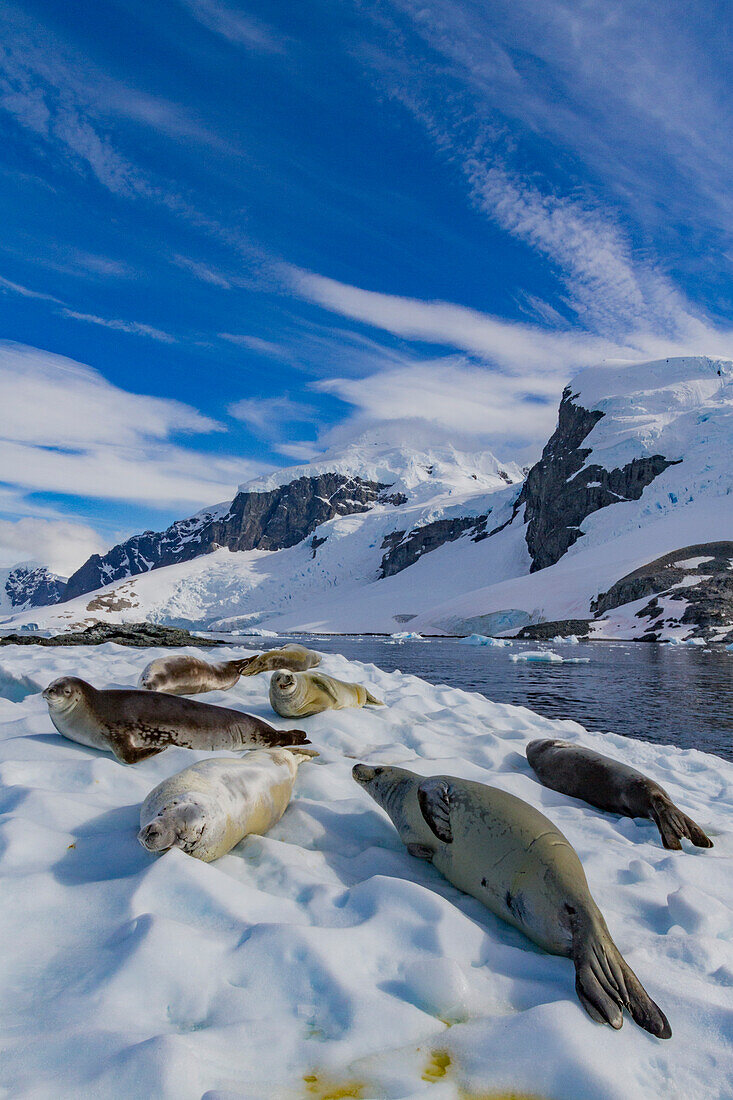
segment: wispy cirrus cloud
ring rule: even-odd
[[[283,53],[284,45],[281,39],[261,21],[251,15],[217,0],[181,0],[182,4],[198,22],[214,33],[223,37],[232,44],[270,53]]]
[[[157,341],[170,344],[178,342],[178,337],[145,323],[104,317],[77,311],[64,307],[61,312],[64,316],[74,320],[96,325],[135,335],[148,337]]]
[[[262,465],[223,454],[206,454],[182,444],[178,437],[223,432],[225,426],[178,401],[128,392],[110,383],[91,367],[35,348],[0,342],[0,383],[7,409],[0,425],[0,465],[5,483],[16,492],[58,494],[105,500],[136,501],[159,507],[198,507],[228,497],[238,483],[262,471]]]

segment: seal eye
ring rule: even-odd
[[[376,777],[382,774],[385,768],[381,767],[377,767],[374,771],[374,777]]]

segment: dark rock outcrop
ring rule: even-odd
[[[13,634],[0,636],[0,645],[76,646],[81,645],[98,645],[109,641],[128,647],[180,647],[185,646],[210,647],[228,644],[221,641],[194,636],[186,630],[147,623],[123,625],[99,623],[91,625],[82,631],[64,633],[51,637],[45,637],[33,634]]]
[[[12,606],[18,608],[23,606],[36,607],[52,605],[62,600],[66,585],[64,579],[52,573],[44,566],[34,567],[19,565],[12,569],[6,578],[5,589]]]
[[[587,516],[600,509],[622,501],[639,499],[645,487],[675,461],[656,455],[633,460],[621,468],[610,470],[596,464],[584,465],[591,449],[580,446],[604,413],[598,410],[588,410],[575,403],[575,396],[566,387],[560,404],[558,427],[544,449],[541,459],[530,470],[516,504],[516,509],[526,504],[525,518],[527,523],[526,541],[532,560],[531,573],[557,562],[582,535],[580,525]]]
[[[515,636],[517,640],[547,640],[557,637],[565,637],[572,635],[585,638],[589,635],[591,619],[570,619],[564,620],[550,621],[529,625],[522,628]]]
[[[378,503],[403,503],[401,495],[385,496],[388,485],[342,474],[326,473],[310,477],[303,477],[266,492],[239,492],[224,515],[221,508],[177,522],[161,533],[147,531],[115,546],[103,556],[94,555],[69,579],[63,598],[67,600],[116,581],[164,566],[186,561],[223,547],[233,551],[285,549],[300,542],[322,524],[336,517],[366,511]]]
[[[379,575],[382,579],[396,574],[415,563],[421,556],[434,550],[446,543],[454,541],[468,532],[478,535],[484,534],[489,513],[475,517],[458,517],[451,519],[441,519],[415,528],[408,533],[404,530],[392,532],[384,538],[381,548],[388,551],[382,558]]]
[[[721,631],[727,632],[722,640],[733,641],[733,542],[721,541],[687,546],[661,557],[620,579],[607,592],[600,594],[590,605],[597,618],[621,606],[650,597],[649,602],[636,613],[638,618],[650,620],[646,633],[649,640],[655,640],[663,627],[680,626],[690,627],[692,637],[719,637]],[[692,566],[683,564],[699,558],[706,560]],[[674,610],[679,603],[679,614]]]

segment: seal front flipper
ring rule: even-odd
[[[407,843],[406,847],[409,854],[413,857],[427,861],[432,861],[435,851],[430,846],[417,843]]]
[[[703,848],[713,848],[713,843],[700,827],[665,795],[660,793],[652,796],[651,803],[650,816],[658,827],[664,848],[671,850],[681,850],[681,838],[685,837],[691,840],[695,846]]]
[[[606,1023],[615,1029],[620,1029],[623,1022],[623,1008],[627,1009],[638,1025],[659,1038],[670,1038],[672,1033],[668,1020],[662,1011],[649,996],[614,944],[602,918],[596,919],[566,903],[565,910],[572,936],[571,957],[576,969],[576,991],[583,1007],[596,1022]]]
[[[437,777],[427,779],[420,783],[417,792],[418,800],[421,811],[426,822],[432,831],[439,839],[448,844],[452,843],[453,838],[450,820],[450,785],[444,780]]]

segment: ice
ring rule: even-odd
[[[389,641],[394,644],[402,644],[409,641],[423,641],[425,640],[422,635],[416,632],[398,632],[390,635]]]
[[[527,651],[510,655],[513,662],[540,662],[563,663],[565,659],[561,655],[549,650],[543,650],[539,651]]]
[[[36,1100],[155,1098],[183,1100],[303,1100],[305,1096],[440,1100],[511,1093],[566,1100],[728,1100],[733,1093],[733,923],[733,765],[716,757],[596,732],[457,690],[326,654],[321,667],[338,678],[369,683],[388,706],[320,714],[301,721],[322,757],[299,773],[293,800],[281,821],[265,837],[251,837],[213,865],[204,864],[175,850],[154,858],[136,842],[140,801],[158,782],[207,754],[176,748],[131,767],[56,735],[40,695],[0,701],[0,938],[4,946],[0,1032],[0,1092]],[[576,1000],[572,962],[546,954],[406,851],[387,817],[350,777],[354,761],[402,764],[423,774],[446,773],[489,783],[522,797],[545,812],[574,844],[615,941],[673,1026],[672,1040],[657,1042],[627,1019],[620,1033],[593,1023]],[[664,851],[654,824],[606,814],[540,786],[523,757],[528,740],[555,735],[614,756],[654,777],[715,841],[713,850]],[[165,650],[133,650],[111,644],[76,648],[5,647],[2,661],[6,676],[45,684],[61,674],[78,674],[99,687],[134,683],[145,664]],[[270,718],[267,677],[253,677],[206,699]],[[242,651],[224,646],[216,656],[226,661]]]
[[[579,640],[576,635],[570,634],[572,635],[564,636],[559,635],[550,639],[550,642],[554,644],[566,644],[575,645],[579,644]]]
[[[478,634],[473,634],[460,640],[460,644],[475,646],[486,646],[505,647],[511,644],[508,640],[496,638]]]

